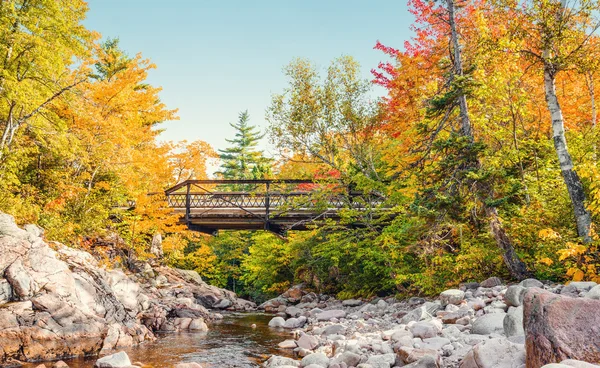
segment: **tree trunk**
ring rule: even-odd
[[[489,185],[483,184],[476,185],[478,193],[482,197],[483,206],[486,214],[490,222],[490,229],[498,247],[503,251],[503,259],[512,277],[518,280],[524,279],[530,276],[530,272],[515,252],[514,247],[503,226],[498,215],[496,208],[490,206],[486,203],[486,199],[491,198],[493,193],[492,189]],[[447,0],[447,8],[449,16],[449,23],[451,31],[451,41],[453,49],[454,65],[455,75],[462,76],[463,72],[460,47],[456,26],[455,17],[454,0]],[[461,127],[461,134],[472,142],[474,142],[474,136],[472,131],[472,127],[468,111],[468,106],[465,94],[461,92],[458,97]],[[478,158],[469,164],[473,167],[480,168],[481,164]]]
[[[563,178],[569,194],[573,208],[577,227],[578,235],[583,239],[584,243],[588,243],[592,241],[590,233],[591,223],[591,216],[585,206],[585,202],[586,198],[582,183],[578,175],[574,169],[572,158],[568,151],[565,133],[563,117],[556,93],[555,80],[555,72],[554,68],[551,64],[547,63],[544,67],[544,76],[545,96],[548,109],[551,115],[554,144]]]

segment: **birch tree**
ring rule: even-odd
[[[586,208],[586,196],[582,182],[576,171],[574,162],[568,148],[565,132],[565,120],[556,91],[556,80],[559,73],[574,68],[589,54],[594,52],[590,42],[600,23],[596,16],[600,8],[600,2],[593,0],[533,0],[520,3],[510,2],[509,9],[514,15],[516,34],[521,38],[523,47],[520,52],[539,67],[543,75],[543,85],[547,109],[549,113],[554,145],[564,182],[568,191],[574,214],[578,234],[586,244],[592,241],[590,233],[592,221],[590,213]]]

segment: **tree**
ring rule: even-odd
[[[0,159],[10,152],[15,141],[22,132],[24,126],[44,130],[52,130],[57,121],[50,108],[55,100],[86,80],[88,72],[85,59],[89,54],[92,33],[85,29],[81,23],[87,10],[87,4],[81,0],[52,1],[44,0],[9,0],[0,2],[0,67],[2,71],[0,78]],[[73,67],[78,62],[82,63],[80,68]]]
[[[249,115],[247,111],[244,111],[239,114],[238,122],[230,124],[236,131],[235,138],[225,140],[233,146],[219,151],[219,156],[222,161],[221,169],[218,173],[225,179],[262,179],[269,175],[271,160],[264,157],[263,152],[256,150],[258,142],[265,136],[256,130],[255,126],[249,125]]]
[[[522,3],[507,2],[510,13],[515,15],[514,24],[517,33],[523,41],[520,51],[525,57],[541,67],[543,74],[543,83],[547,108],[550,114],[554,145],[565,185],[569,194],[576,222],[578,234],[586,244],[592,241],[591,232],[592,217],[586,207],[586,197],[583,184],[577,172],[571,155],[567,146],[567,139],[565,133],[565,121],[556,90],[556,81],[558,74],[574,67],[595,52],[592,41],[594,33],[600,25],[596,15],[600,7],[600,2],[589,0],[576,1],[554,0],[533,0]],[[593,89],[589,90],[593,100]]]
[[[379,157],[376,147],[380,142],[377,135],[380,122],[376,103],[370,96],[371,84],[360,77],[360,64],[350,56],[343,56],[333,61],[327,70],[326,77],[322,78],[315,65],[304,59],[295,59],[283,70],[289,79],[289,85],[283,93],[274,95],[268,111],[267,119],[270,124],[271,137],[282,154],[290,156],[304,155],[306,161],[314,161],[325,164],[347,175],[352,175],[358,172],[370,178],[378,178],[380,174],[377,167]]]

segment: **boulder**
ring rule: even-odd
[[[291,329],[298,328],[302,327],[307,322],[307,318],[303,316],[301,316],[297,318],[291,318],[285,321],[283,327],[287,329]]]
[[[372,368],[389,368],[394,365],[396,358],[395,354],[393,353],[389,353],[387,354],[373,355],[369,357],[365,364],[369,364]]]
[[[572,298],[551,293],[538,288],[532,288],[527,291],[524,298],[524,325],[526,336],[527,368],[538,368],[546,364],[572,359],[591,362],[600,362],[600,314],[600,301],[586,298]]]
[[[131,367],[131,362],[127,354],[121,351],[121,352],[106,356],[97,360],[94,366],[96,368],[118,368]]]
[[[152,253],[155,257],[160,259],[164,256],[162,244],[162,237],[160,233],[155,233],[152,238],[150,249],[150,253]]]
[[[268,324],[269,327],[276,327],[274,328],[280,327],[284,327],[285,323],[286,322],[284,318],[280,317],[275,317],[271,319]]]
[[[301,360],[300,365],[302,367],[306,367],[310,365],[314,365],[326,368],[328,367],[330,359],[323,353],[313,353],[306,356]]]
[[[296,367],[300,366],[300,362],[291,358],[274,355],[261,365],[265,368],[280,367],[285,367],[287,366]]]
[[[459,368],[517,368],[522,366],[525,362],[525,349],[523,345],[513,343],[504,338],[497,338],[488,340],[476,345],[464,358]]]
[[[540,281],[539,280],[530,278],[531,279],[526,279],[520,282],[519,285],[524,287],[527,288],[535,287],[536,288],[543,288],[543,283]]]
[[[358,365],[359,364],[361,360],[361,356],[358,354],[354,353],[350,351],[345,351],[333,361],[336,363],[342,363],[346,364],[346,366],[350,367],[354,367]]]
[[[319,347],[319,341],[317,337],[311,335],[305,334],[304,334],[297,340],[297,345],[302,348],[309,350],[314,350],[318,345]]]
[[[439,331],[438,327],[433,324],[429,322],[421,321],[423,322],[418,322],[414,324],[410,327],[410,331],[414,337],[418,337],[424,339],[433,337],[437,336]]]
[[[202,368],[204,367],[200,364],[195,362],[191,362],[187,363],[180,363],[176,364],[174,368]]]
[[[354,307],[362,305],[364,303],[360,300],[352,299],[347,299],[342,302],[342,305],[348,307]]]
[[[493,333],[503,333],[504,329],[504,319],[507,313],[494,313],[490,314],[486,314],[476,319],[473,323],[471,333],[476,334],[485,335]]]
[[[487,279],[480,283],[480,286],[484,288],[491,288],[493,287],[502,285],[502,281],[500,278],[496,277],[491,277]]]
[[[285,340],[277,345],[279,346],[279,347],[283,349],[294,349],[299,345],[297,345],[295,340],[287,339],[289,340]]]
[[[526,288],[522,286],[518,285],[512,285],[508,287],[508,288],[504,296],[505,300],[508,305],[512,306],[517,307],[522,305],[523,298]]]
[[[440,364],[438,360],[436,360],[436,358],[432,356],[426,356],[413,363],[404,366],[404,368],[440,368]]]
[[[445,291],[441,293],[439,298],[441,303],[442,307],[444,307],[449,304],[459,305],[464,299],[465,295],[465,292],[461,290],[455,289],[451,289]]]
[[[438,366],[441,366],[441,357],[436,350],[428,349],[422,349],[407,347],[400,347],[397,352],[397,355],[404,364],[408,364],[416,362],[428,356],[434,359],[438,364]]]
[[[584,296],[587,298],[591,299],[600,300],[600,285],[597,285],[590,289],[586,295]],[[0,298],[1,300],[1,296],[0,294]],[[1,294],[1,289],[0,292]],[[0,303],[1,305],[1,301]]]
[[[338,319],[345,318],[347,313],[343,310],[328,310],[320,313],[316,314],[316,319],[319,321],[328,321],[334,318]]]
[[[518,307],[511,307],[508,312],[504,318],[503,322],[504,332],[507,337],[520,336],[525,335],[523,324],[523,305]]]

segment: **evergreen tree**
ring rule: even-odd
[[[230,124],[236,131],[234,139],[226,139],[232,146],[223,150],[219,150],[219,155],[222,162],[221,169],[218,173],[225,179],[264,179],[270,172],[271,159],[265,158],[262,151],[257,151],[256,148],[259,140],[265,136],[260,133],[255,126],[249,125],[249,115],[247,110],[239,113],[239,118],[237,123]]]

